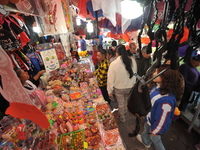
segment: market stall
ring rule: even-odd
[[[16,149],[30,148],[33,149],[102,149],[123,148],[123,144],[119,134],[118,127],[114,117],[109,107],[102,96],[92,72],[90,60],[85,60],[79,63],[70,61],[72,60],[70,59],[62,63],[59,69],[56,70],[47,75],[42,77],[45,87],[45,95],[42,95],[42,91],[38,90],[32,97],[33,101],[38,108],[43,111],[51,126],[47,129],[43,129],[32,121],[25,119],[17,119],[10,116],[5,116],[0,122],[3,129],[1,132],[2,136],[2,140],[0,146],[3,149],[9,148]]]

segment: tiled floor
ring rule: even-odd
[[[192,130],[190,134],[187,131],[188,126],[185,122],[180,119],[179,119],[174,123],[172,123],[169,129],[166,133],[163,134],[162,139],[164,145],[166,149],[167,150],[196,150],[194,146],[196,144],[199,142],[200,142],[200,135],[196,133],[196,132]],[[120,133],[125,145],[127,150],[145,150],[146,148],[140,142],[139,143],[135,137],[128,137],[128,133],[130,133],[134,130],[135,126],[135,118],[133,115],[129,114],[127,114],[125,123],[121,123],[118,119],[117,121],[119,128]],[[144,121],[142,118],[140,133],[143,131],[143,127]],[[153,145],[148,149],[151,150],[155,150],[154,146]],[[116,105],[115,103],[111,103],[111,107],[116,107]],[[114,112],[114,115],[117,116],[117,112]]]

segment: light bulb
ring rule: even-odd
[[[94,31],[93,26],[93,24],[89,21],[87,24],[87,31],[90,33]]]
[[[143,9],[138,2],[130,0],[125,0],[121,2],[121,12],[123,17],[127,19],[133,19],[138,17],[142,15],[143,13]]]
[[[79,27],[81,25],[81,21],[79,17],[76,17],[76,23]]]
[[[37,33],[40,33],[41,31],[39,27],[33,27],[33,31]]]

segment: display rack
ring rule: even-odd
[[[199,120],[198,116],[200,113],[200,103],[198,102],[196,103],[198,103],[196,107],[197,108],[194,114],[188,109],[186,111],[182,111],[180,117],[182,120],[186,122],[189,126],[187,130],[189,133],[190,133],[193,128],[197,133],[199,133],[200,135],[200,118]],[[193,97],[194,93],[193,91],[190,97],[190,99]],[[198,98],[197,101],[199,101]]]

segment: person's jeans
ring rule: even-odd
[[[107,89],[107,86],[103,86],[98,88],[102,89],[101,90],[102,94],[104,98],[108,103],[109,104],[110,104],[110,100]]]
[[[128,99],[130,95],[131,88],[123,89],[118,89],[114,88],[114,94],[117,100],[118,104],[118,112],[121,119],[125,119],[125,112],[126,114],[128,110],[127,107]]]
[[[165,150],[165,148],[163,144],[161,139],[161,135],[154,136],[150,134],[151,130],[149,125],[145,122],[144,126],[144,130],[141,136],[142,136],[142,140],[145,145],[151,145],[153,143],[155,147],[156,150]]]

